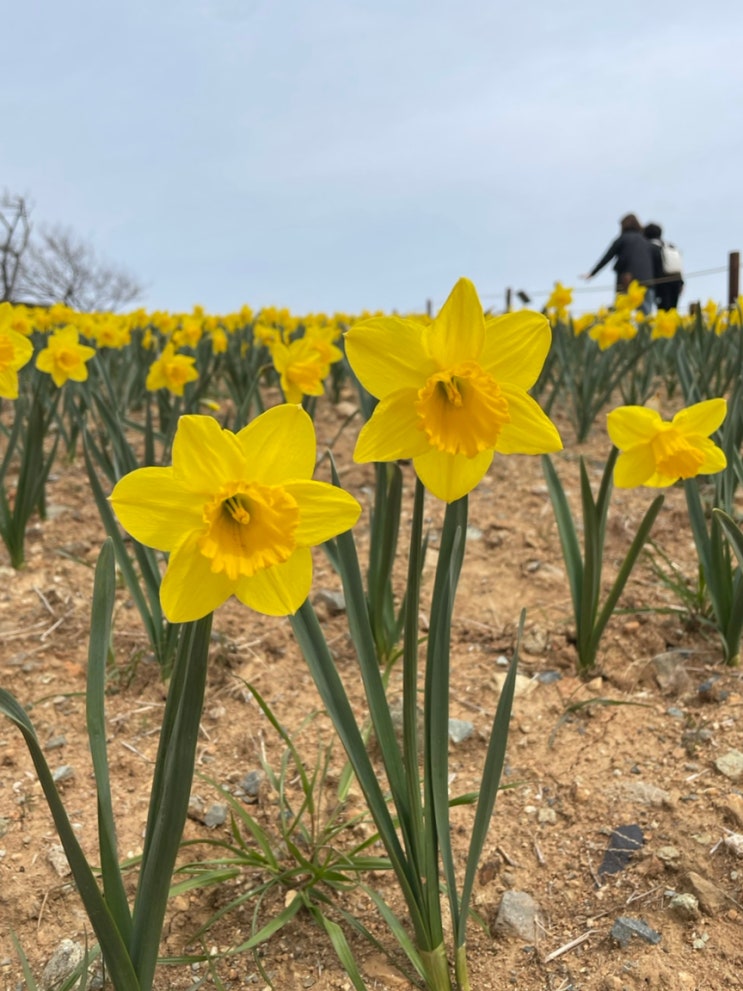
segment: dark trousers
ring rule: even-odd
[[[656,300],[658,309],[668,310],[677,308],[680,295],[684,284],[682,279],[674,279],[676,280],[665,282],[660,282],[655,286]]]

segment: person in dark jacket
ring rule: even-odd
[[[680,295],[684,285],[683,279],[680,272],[670,274],[665,271],[663,259],[663,251],[662,228],[657,224],[652,223],[645,226],[644,233],[650,244],[655,284],[655,296],[658,309],[669,310],[677,308]]]
[[[643,232],[642,226],[634,214],[629,214],[620,219],[620,235],[611,245],[589,273],[582,278],[589,279],[593,277],[613,259],[615,259],[613,268],[616,274],[616,288],[618,293],[626,291],[630,283],[635,280],[648,288],[641,309],[646,315],[651,312],[654,302],[654,292],[651,284],[653,277],[653,262],[650,244]]]

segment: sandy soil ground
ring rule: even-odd
[[[473,723],[473,735],[450,748],[453,795],[477,787],[504,658],[512,655],[520,609],[528,608],[520,687],[512,719],[507,766],[476,887],[475,905],[483,924],[472,923],[469,946],[473,990],[510,987],[533,991],[743,988],[743,862],[724,839],[743,830],[743,780],[722,774],[716,762],[731,750],[742,750],[743,699],[740,670],[723,667],[716,635],[688,613],[643,557],[606,632],[595,678],[577,678],[567,581],[539,458],[498,458],[471,500],[470,531],[454,622],[452,716]],[[56,465],[49,486],[49,518],[30,527],[27,566],[16,574],[0,548],[0,682],[28,707],[52,768],[70,767],[58,785],[86,851],[96,860],[95,796],[84,724],[84,689],[92,571],[103,535],[80,460]],[[245,686],[252,683],[263,695],[311,768],[332,734],[287,621],[266,619],[230,602],[218,612],[194,791],[206,809],[222,799],[207,777],[231,792],[265,759],[278,769],[284,748]],[[37,976],[62,939],[91,939],[90,928],[70,879],[54,856],[55,832],[23,741],[10,723],[0,720],[0,985],[9,991],[20,986],[22,972],[9,935],[15,931]],[[168,910],[162,954],[175,957],[189,948],[214,952],[214,971],[226,988],[265,987],[327,991],[352,987],[324,934],[304,912],[262,946],[258,961],[250,953],[221,957],[249,937],[255,900],[221,917],[196,944],[193,935],[216,911],[265,877],[247,867],[227,883],[174,896]],[[135,612],[122,588],[116,614],[114,659],[107,702],[111,769],[122,856],[134,856],[140,848],[165,690]],[[365,711],[343,615],[332,614],[322,593],[339,585],[323,553],[317,552],[313,597],[361,721]],[[692,584],[698,575],[682,490],[670,490],[654,530],[653,538]],[[372,472],[351,462],[354,427],[337,434],[347,411],[321,403],[317,416],[319,447],[332,441],[345,486],[368,505]],[[640,490],[613,493],[606,558],[607,580],[612,578],[653,493]],[[574,505],[578,505],[578,454],[584,454],[597,485],[609,444],[601,427],[578,449],[567,424],[558,419],[568,451],[554,460]],[[412,986],[384,954],[351,936],[369,988],[402,991]],[[540,907],[532,938],[495,925],[504,894],[515,891],[529,893]],[[639,826],[644,842],[617,874],[599,873],[613,830]],[[343,904],[392,950],[393,945],[371,901],[358,889]],[[205,964],[161,967],[157,988],[189,988],[210,974]],[[264,780],[248,812],[277,838],[278,797]],[[611,933],[618,916],[641,920],[660,936],[654,944],[635,934],[624,946]],[[431,546],[424,592],[429,595],[443,508],[432,499],[428,502]],[[211,828],[195,818],[187,823],[186,840],[230,839],[229,823]],[[454,851],[463,858],[473,811],[464,806],[454,814]],[[259,925],[283,907],[290,892],[277,886],[260,905]],[[329,810],[343,759],[336,744],[323,808]],[[391,875],[368,878],[402,914]],[[337,845],[359,841],[367,825],[339,834]],[[184,851],[184,861],[214,855],[198,844]],[[691,892],[697,899],[686,912],[672,896]],[[365,512],[357,532],[363,550],[369,516]],[[392,671],[390,697],[399,693],[400,673]],[[362,810],[353,789],[346,815]],[[406,500],[412,493],[412,468],[406,466]],[[290,775],[289,796],[300,794]]]

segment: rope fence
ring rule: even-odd
[[[686,286],[697,278],[728,273],[728,304],[733,305],[740,294],[739,288],[740,268],[740,255],[738,251],[730,253],[728,265],[685,273],[683,279]],[[513,295],[526,306],[534,300],[547,299],[552,294],[554,287],[548,289],[528,290],[520,289],[515,291],[509,286],[499,292],[493,291],[478,294],[483,302],[504,300],[506,312],[511,309],[511,302]],[[615,293],[614,284],[602,284],[573,287],[571,292],[575,295]],[[655,285],[676,280],[677,276],[672,275],[657,279],[648,280],[647,285]],[[434,300],[428,299],[426,305],[426,312],[430,315],[434,313]],[[690,303],[690,308],[698,304]],[[485,309],[493,310],[492,306]]]

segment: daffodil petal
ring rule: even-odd
[[[654,472],[646,481],[642,483],[645,487],[658,488],[666,488],[672,485],[679,480],[678,477],[673,477],[656,472]]]
[[[381,398],[392,392],[403,388],[419,390],[428,376],[437,370],[436,364],[424,348],[424,326],[413,321],[395,317],[382,317],[363,321],[356,324],[345,334],[345,346],[348,359],[354,372],[364,387],[375,397]]]
[[[485,323],[481,304],[473,283],[465,278],[460,278],[454,287],[432,325],[425,329],[429,352],[440,368],[445,369],[467,360],[479,360],[485,336]]]
[[[179,420],[173,444],[172,460],[174,476],[187,488],[197,493],[211,493],[215,479],[234,480],[246,477],[246,459],[235,435],[222,429],[213,417],[205,415],[184,415]]]
[[[11,357],[4,362],[5,366],[13,370],[17,370],[29,361],[33,354],[33,346],[30,340],[14,330],[8,328],[4,330],[0,329],[0,344],[4,345],[3,351],[9,344],[11,352]]]
[[[651,484],[649,480],[656,474],[656,468],[655,459],[649,443],[640,443],[619,454],[615,465],[613,477],[615,486],[619,488],[631,488],[641,485]]]
[[[538,454],[555,452],[562,449],[562,442],[557,429],[535,400],[524,391],[507,383],[501,383],[501,392],[508,402],[508,412],[511,420],[503,425],[497,439],[495,451],[502,454]]]
[[[249,459],[252,478],[264,484],[271,485],[279,484],[288,479],[310,478],[315,468],[316,446],[315,432],[311,417],[301,406],[287,403],[271,408],[250,423],[236,435],[245,457]]]
[[[612,443],[621,450],[626,450],[642,443],[646,443],[654,437],[663,421],[660,415],[657,411],[641,406],[631,405],[616,408],[607,415],[607,430]]]
[[[396,391],[382,399],[375,408],[371,418],[362,428],[359,434],[354,452],[354,460],[361,463],[371,461],[386,461],[412,457],[422,454],[430,448],[427,438],[418,425],[419,421],[414,405],[418,394],[409,389]]]
[[[248,578],[241,578],[236,585],[235,594],[240,601],[251,608],[266,615],[281,616],[295,613],[309,595],[312,579],[312,556],[309,548],[298,548],[287,561],[260,571]]]
[[[727,468],[727,459],[725,453],[708,437],[689,438],[695,447],[704,455],[704,460],[698,469],[698,474],[714,474]]]
[[[299,546],[312,546],[323,543],[331,537],[352,528],[357,521],[361,511],[358,501],[343,489],[320,481],[307,480],[287,482],[283,486],[284,490],[296,500],[300,509],[299,521],[293,537]]]
[[[38,353],[36,359],[36,365],[37,369],[43,372],[51,374],[54,365],[52,353],[47,349]]]
[[[203,529],[203,498],[184,485],[182,481],[176,478],[172,467],[144,467],[127,474],[116,485],[109,499],[123,528],[142,544],[166,551],[172,550],[188,530]]]
[[[210,560],[200,552],[198,544],[201,535],[192,530],[172,552],[160,589],[161,606],[169,622],[189,622],[202,618],[225,602],[235,590],[235,582],[230,580],[225,574],[212,572]]]
[[[10,368],[0,369],[0,397],[12,400],[18,398],[19,391],[17,370]]]
[[[725,417],[727,410],[727,404],[725,398],[713,398],[693,405],[678,412],[673,418],[672,423],[686,435],[697,434],[708,437],[720,427]]]
[[[424,486],[437,497],[447,502],[452,502],[464,496],[477,486],[487,472],[493,459],[493,451],[484,451],[471,458],[461,454],[448,454],[434,449],[425,454],[414,458],[413,462],[416,473]]]
[[[480,359],[481,366],[499,383],[506,382],[524,389],[529,389],[536,382],[549,351],[551,343],[551,332],[548,320],[544,315],[529,311],[521,311],[486,320],[484,345]]]

